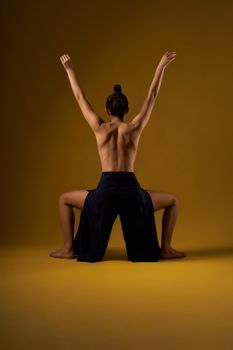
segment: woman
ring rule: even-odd
[[[108,96],[105,108],[110,120],[106,122],[94,112],[78,82],[70,57],[66,54],[61,56],[60,59],[67,73],[74,95],[85,118],[95,135],[102,168],[102,173],[98,185],[95,189],[74,191],[62,193],[59,198],[59,210],[64,238],[64,246],[58,250],[50,253],[50,256],[57,258],[73,258],[77,256],[77,260],[93,262],[101,260],[105,252],[113,224],[119,213],[129,261],[157,261],[161,259],[181,258],[187,255],[183,252],[177,251],[171,247],[171,239],[177,217],[179,206],[178,198],[174,194],[157,190],[146,190],[141,187],[134,173],[134,163],[141,134],[148,122],[156,100],[160,87],[164,71],[168,64],[176,58],[176,53],[167,51],[162,57],[157,67],[148,93],[140,111],[128,124],[123,120],[129,109],[127,97],[123,94],[119,84],[114,84],[114,92]],[[154,212],[161,209],[165,209],[163,214],[161,248],[159,247],[154,217]],[[80,222],[76,236],[73,236],[74,222],[73,207],[81,210]]]

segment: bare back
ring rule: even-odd
[[[99,155],[101,161],[102,171],[134,171],[134,165],[139,139],[142,131],[148,122],[156,100],[161,83],[165,67],[175,58],[175,52],[171,52],[167,51],[163,56],[155,71],[154,76],[147,95],[139,113],[136,115],[130,123],[126,123],[117,118],[116,119],[112,118],[109,122],[106,122],[96,114],[87,99],[83,91],[78,84],[71,60],[68,54],[60,57],[60,58],[67,72],[74,95],[82,112],[84,117],[94,132],[96,137]],[[108,114],[112,111],[106,110]],[[124,113],[128,113],[128,109]]]
[[[99,156],[101,161],[102,171],[134,171],[134,164],[136,156],[139,141],[141,133],[141,129],[134,125],[130,123],[126,123],[121,121],[111,121],[109,122],[103,123],[95,133],[97,144]]]

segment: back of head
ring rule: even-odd
[[[108,110],[111,114],[112,115],[117,116],[121,119],[123,119],[124,115],[128,112],[128,102],[127,98],[122,92],[121,85],[119,84],[114,84],[114,88],[113,86],[114,91],[112,94],[107,97],[106,106],[107,112]]]

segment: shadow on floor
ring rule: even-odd
[[[194,260],[204,260],[220,258],[226,258],[233,257],[233,247],[229,246],[231,247],[216,247],[200,249],[199,248],[193,249],[185,249],[181,250],[183,251],[187,254],[185,258],[178,259],[164,259],[160,260],[161,262],[166,261],[166,262],[171,261],[182,261],[182,262]],[[103,261],[118,260],[128,261],[126,252],[123,248],[119,247],[111,247],[106,250],[105,257],[104,255]]]
[[[116,260],[124,260],[128,261],[127,254],[124,248],[118,247],[110,247],[112,248],[107,248],[107,249],[103,258],[103,261]]]
[[[214,247],[199,249],[198,248],[194,249],[188,249],[184,251],[187,253],[186,260],[206,260],[220,258],[228,258],[233,257],[233,248],[232,246],[226,247]]]

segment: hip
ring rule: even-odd
[[[141,188],[141,187],[137,178],[134,172],[118,171],[104,171],[106,172],[102,172],[96,189],[101,190],[106,190],[111,189],[120,190],[134,188]]]

